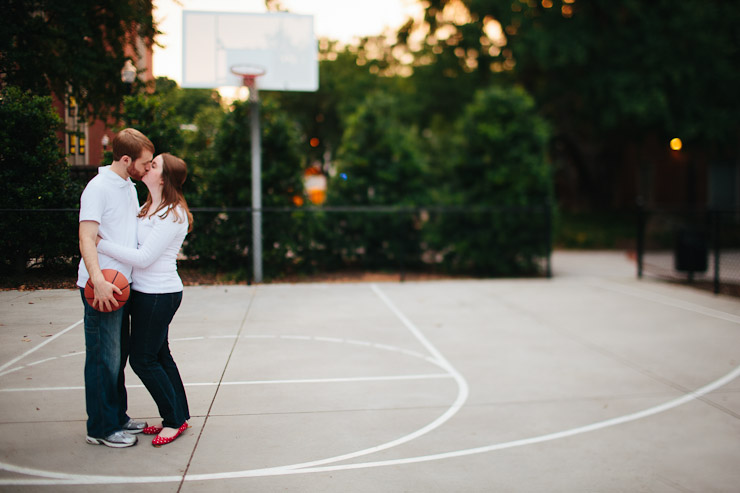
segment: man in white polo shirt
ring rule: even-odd
[[[96,240],[98,236],[124,246],[137,248],[137,216],[139,209],[137,193],[131,178],[139,180],[148,172],[155,148],[148,138],[135,129],[127,128],[118,133],[112,142],[113,160],[112,165],[99,168],[99,174],[88,183],[81,197],[79,224],[79,241],[82,258],[79,265],[77,285],[80,289],[84,307],[85,342],[86,346],[85,379],[86,408],[88,416],[86,441],[91,444],[101,444],[116,448],[128,447],[137,444],[136,433],[140,433],[147,423],[130,419],[127,414],[127,397],[124,379],[124,370],[128,356],[129,326],[128,305],[114,311],[99,311],[94,308],[119,306],[112,293],[121,293],[118,288],[104,279],[102,269],[116,269],[131,280],[132,267],[96,251]],[[89,278],[93,281],[96,298],[91,305],[85,300],[84,287]]]

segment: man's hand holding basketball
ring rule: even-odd
[[[102,272],[99,266],[96,246],[98,234],[98,223],[93,221],[81,221],[79,227],[79,233],[80,251],[94,287],[95,298],[92,304],[93,308],[103,311],[109,311],[113,308],[117,308],[119,304],[112,293],[122,294],[121,290],[113,284],[105,280]]]
[[[119,303],[114,296],[114,293],[121,295],[122,291],[115,285],[105,280],[102,271],[98,270],[97,275],[91,278],[93,283],[95,296],[92,306],[98,310],[107,312],[119,308]]]

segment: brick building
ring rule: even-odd
[[[95,175],[99,166],[107,164],[103,162],[103,152],[107,150],[115,134],[114,129],[119,123],[111,119],[104,121],[98,119],[91,122],[86,119],[74,99],[70,97],[63,101],[55,95],[52,103],[64,122],[65,131],[59,131],[58,135],[73,175],[91,177]],[[123,82],[133,83],[137,76],[143,83],[154,79],[152,67],[153,63],[153,53],[152,46],[139,38],[134,46],[130,45],[126,48],[127,63],[121,70],[121,75]]]

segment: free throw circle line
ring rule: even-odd
[[[462,457],[551,441],[619,425],[662,413],[699,398],[725,385],[740,376],[740,365],[730,372],[704,387],[659,405],[636,412],[583,426],[533,437],[479,447],[428,455],[381,461],[318,467],[307,467],[299,469],[290,466],[242,471],[230,473],[217,473],[185,476],[185,481],[213,480],[246,477],[257,477],[337,471],[409,464]],[[0,480],[0,485],[92,484],[135,483],[150,482],[171,482],[183,480],[181,476],[141,477],[84,476],[45,471],[5,464],[0,464],[0,468],[12,472],[56,479],[18,479]]]
[[[333,457],[295,464],[255,470],[246,470],[222,473],[213,473],[201,475],[172,476],[166,477],[123,477],[88,475],[78,475],[39,470],[0,463],[0,469],[23,474],[62,480],[61,484],[111,484],[148,482],[155,478],[157,482],[169,482],[187,480],[222,479],[255,476],[282,474],[278,471],[286,471],[314,467],[359,457],[395,447],[413,440],[441,426],[459,411],[469,395],[469,387],[462,375],[452,366],[411,321],[406,318],[374,283],[371,288],[393,313],[400,319],[403,324],[433,356],[429,361],[439,366],[455,379],[458,386],[458,394],[454,403],[439,417],[425,426],[407,435],[380,445]],[[0,480],[0,485],[5,484],[49,484],[49,480],[22,479],[18,480]],[[43,481],[43,483],[37,483],[33,481]],[[190,479],[192,476],[199,479]]]
[[[46,479],[20,479],[0,480],[0,485],[96,484],[159,482],[212,480],[245,477],[272,476],[346,470],[409,464],[467,456],[551,441],[619,425],[662,413],[699,398],[725,385],[740,376],[740,365],[730,372],[704,387],[667,402],[640,411],[579,427],[543,435],[480,447],[400,459],[318,467],[293,465],[226,473],[217,473],[196,475],[161,477],[124,477],[75,475],[37,470],[0,463],[0,468],[12,472],[49,478],[57,478],[63,481],[57,481]],[[705,315],[717,317],[717,313],[702,313]],[[665,302],[665,300],[653,299],[654,302]]]

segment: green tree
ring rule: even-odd
[[[164,77],[159,77],[155,80],[153,93],[142,93],[132,100],[127,100],[124,117],[129,123],[143,126],[149,132],[158,152],[172,152],[186,161],[189,168],[189,193],[192,203],[199,203],[199,192],[203,184],[203,168],[212,160],[213,144],[225,112],[221,105],[221,99],[217,90],[205,89],[184,89],[179,87],[175,81]]]
[[[336,173],[332,180],[329,195],[330,203],[334,205],[417,205],[425,202],[427,189],[425,179],[427,169],[421,154],[416,132],[402,123],[398,116],[398,101],[396,97],[379,92],[368,94],[363,103],[349,119],[335,161]]]
[[[427,167],[416,132],[401,122],[398,113],[398,98],[375,91],[370,94],[348,121],[335,162],[336,173],[329,182],[327,204],[337,206],[417,206],[425,203],[428,195]],[[360,212],[350,214],[336,224],[338,245],[333,248],[345,262],[371,268],[397,268],[399,264],[414,265],[420,262],[418,218],[413,212]]]
[[[166,77],[158,77],[154,83],[154,93],[162,98],[166,105],[171,108],[181,122],[186,123],[193,123],[197,115],[206,108],[221,108],[221,98],[219,92],[213,89],[180,88],[175,81]]]
[[[552,178],[546,155],[550,128],[537,113],[533,99],[521,88],[492,86],[477,92],[456,123],[456,137],[448,155],[450,164],[447,173],[449,186],[448,199],[452,205],[466,206],[459,211],[437,216],[426,226],[427,238],[433,250],[444,253],[444,264],[452,271],[480,275],[502,275],[531,274],[537,270],[537,261],[549,253],[549,202],[552,196]]]
[[[155,147],[155,153],[158,154],[166,152],[176,154],[180,152],[184,144],[184,140],[180,125],[183,119],[176,111],[171,101],[159,94],[148,94],[144,92],[124,98],[124,108],[122,116],[123,127],[134,127],[143,133],[151,140]]]
[[[534,97],[543,115],[554,124],[555,150],[576,167],[591,205],[609,206],[616,174],[627,161],[622,151],[630,146],[640,148],[649,138],[664,141],[679,135],[700,153],[724,159],[737,155],[736,142],[739,126],[736,116],[740,107],[740,96],[735,89],[740,81],[740,72],[736,69],[740,42],[737,28],[740,12],[733,3],[720,0],[655,1],[561,0],[526,2],[503,0],[429,0],[424,23],[428,26],[427,45],[437,47],[441,32],[446,36],[444,46],[452,46],[459,61],[477,71],[523,84]],[[445,16],[444,11],[455,7],[468,15]]]
[[[103,117],[118,109],[123,98],[129,90],[121,80],[121,71],[127,58],[125,51],[127,45],[136,46],[137,37],[143,38],[145,42],[151,43],[156,33],[152,15],[152,2],[148,0],[80,0],[73,2],[63,2],[55,0],[6,0],[3,5],[3,27],[0,31],[0,76],[4,85],[14,85],[40,95],[56,94],[62,100],[69,94],[75,97],[82,108],[88,108],[91,116]]]
[[[49,262],[67,259],[78,254],[76,228],[78,215],[63,212],[33,211],[40,209],[56,209],[71,208],[75,206],[81,190],[70,181],[68,167],[61,151],[56,131],[60,129],[62,122],[52,107],[51,98],[36,96],[15,87],[4,87],[0,93],[0,149],[0,210],[0,228],[4,232],[0,241],[0,249],[3,253],[1,267],[19,273],[23,271],[30,260]]]
[[[205,178],[207,171],[208,165],[214,161],[214,144],[223,120],[227,115],[221,107],[213,107],[209,105],[201,108],[192,120],[195,130],[183,130],[184,145],[181,157],[188,163],[189,169],[188,188],[193,195],[192,204],[202,204],[201,193],[207,185]]]
[[[333,41],[322,39],[319,44],[319,89],[314,93],[286,92],[266,92],[266,99],[274,100],[300,124],[302,137],[302,151],[308,158],[309,164],[329,162],[334,159],[348,121],[370,92],[381,90],[386,92],[397,93],[400,81],[394,77],[382,75],[387,72],[390,63],[383,57],[378,58],[378,51],[386,55],[388,50],[384,38],[367,38],[360,41],[359,46],[349,45],[345,46]]]
[[[180,126],[180,117],[174,112],[174,108],[167,98],[159,94],[150,94],[146,92],[141,92],[134,95],[124,97],[123,111],[121,117],[121,126],[135,128],[143,133],[151,140],[155,148],[155,155],[166,152],[180,156],[184,145],[184,138]],[[140,202],[144,201],[148,192],[145,186],[136,186]],[[107,151],[104,157],[104,162],[110,162],[112,158],[112,151]]]
[[[248,210],[251,206],[251,166],[250,111],[248,103],[237,102],[222,121],[214,142],[212,161],[204,165],[199,205],[215,208],[217,212],[197,214],[194,233],[188,239],[186,254],[197,257],[205,264],[234,273],[238,277],[247,278],[251,271],[252,219]],[[292,270],[303,261],[306,242],[301,236],[300,213],[294,211],[294,196],[303,197],[302,173],[306,163],[300,153],[300,140],[297,124],[273,102],[263,101],[260,112],[262,160],[262,205],[269,210],[263,212],[262,234],[264,272],[265,278],[274,278]],[[227,208],[243,208],[241,212],[237,210],[222,212]]]

